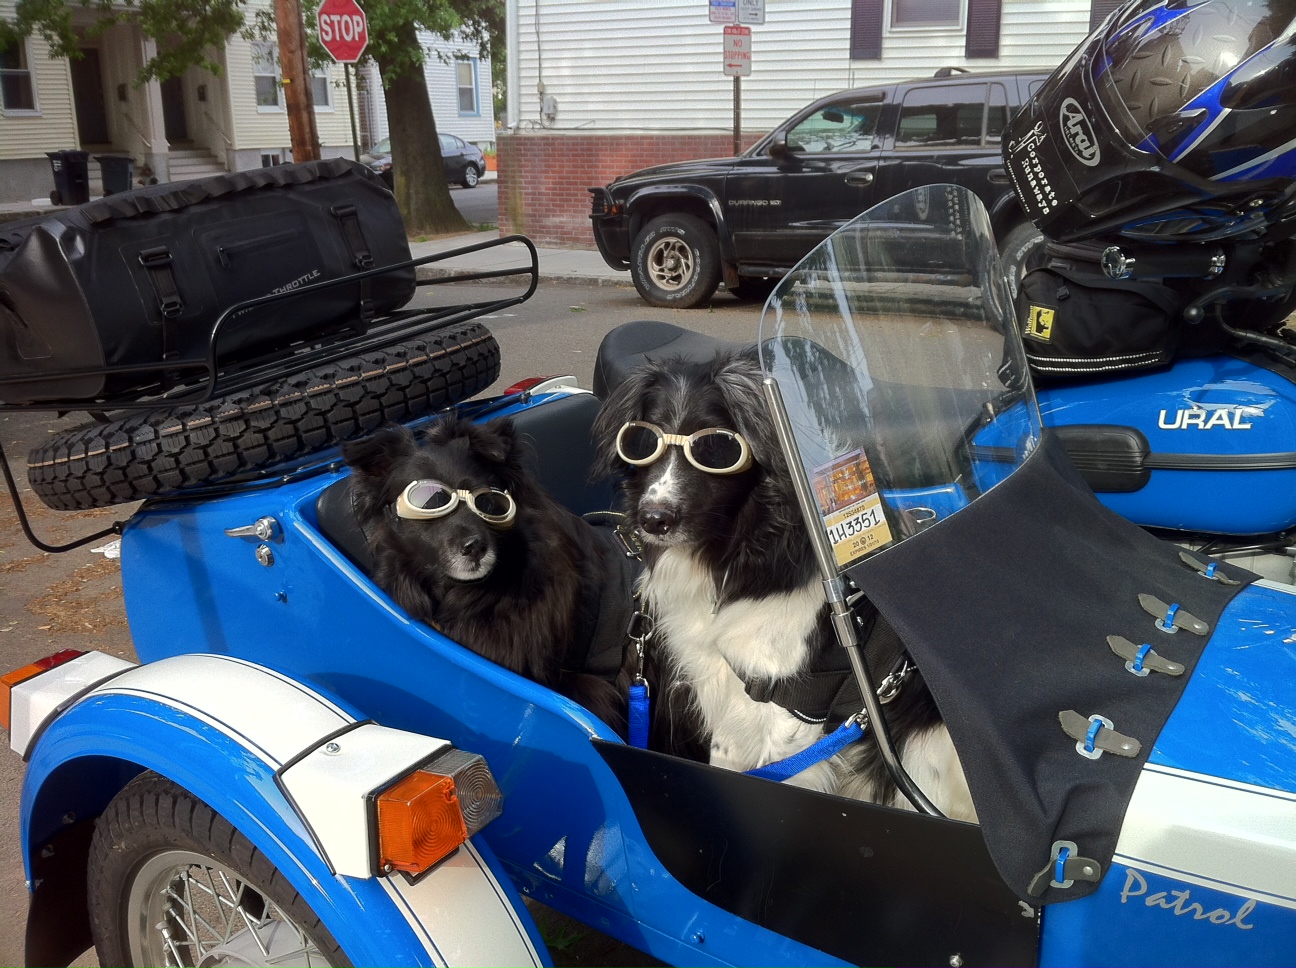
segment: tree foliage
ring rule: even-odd
[[[419,29],[445,37],[464,37],[477,43],[484,54],[501,47],[504,4],[496,0],[363,0],[370,38],[366,52],[380,67],[392,137],[392,155],[397,199],[411,234],[462,230],[467,227],[450,197],[423,71],[424,61],[432,54],[418,43]],[[273,12],[248,0],[17,0],[13,20],[0,20],[0,43],[37,33],[49,43],[54,56],[78,58],[85,38],[98,36],[117,23],[132,22],[157,43],[157,52],[140,70],[137,83],[176,77],[193,65],[219,75],[222,68],[215,55],[235,33],[249,37],[274,36]],[[314,3],[307,3],[307,35],[314,60],[319,63],[327,57],[313,33]],[[74,14],[88,11],[90,26],[74,30]]]

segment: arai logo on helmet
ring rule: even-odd
[[[1062,129],[1063,139],[1075,157],[1086,166],[1096,166],[1100,159],[1100,151],[1091,123],[1076,99],[1068,98],[1063,101],[1059,114],[1059,121]]]

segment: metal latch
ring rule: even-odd
[[[280,528],[276,519],[271,516],[263,516],[250,525],[225,529],[224,533],[230,537],[252,537],[264,541],[276,540],[280,533]]]
[[[1151,670],[1173,676],[1181,676],[1185,670],[1185,665],[1162,658],[1147,644],[1139,646],[1122,636],[1110,635],[1107,640],[1112,652],[1126,661],[1125,668],[1136,676],[1145,677]]]
[[[1145,611],[1156,619],[1156,627],[1162,631],[1172,634],[1177,633],[1181,628],[1205,637],[1209,632],[1209,625],[1176,604],[1169,605],[1152,595],[1141,592],[1138,597],[1139,604]]]

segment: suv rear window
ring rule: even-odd
[[[988,88],[994,88],[990,121],[990,142],[997,142],[1007,121],[1007,96],[1002,85],[967,84],[917,88],[909,91],[904,98],[895,142],[896,148],[981,147],[986,140]]]

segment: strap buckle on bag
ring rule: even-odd
[[[360,225],[356,207],[351,204],[333,206],[329,211],[340,222],[345,240],[351,252],[354,265],[363,271],[373,267],[374,261]]]
[[[158,300],[159,310],[164,317],[174,317],[182,311],[183,306],[172,270],[172,257],[168,247],[160,246],[140,251],[139,262],[148,272]]]

